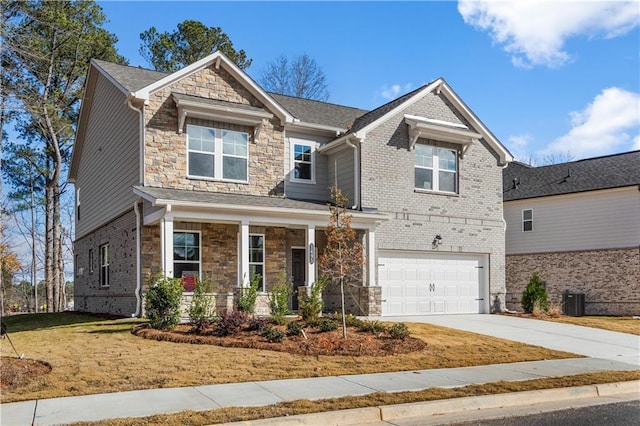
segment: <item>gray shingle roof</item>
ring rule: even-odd
[[[503,201],[508,201],[605,189],[629,186],[640,185],[640,150],[626,153],[599,157],[570,162],[538,167],[533,167],[517,162],[512,162],[503,172]]]
[[[168,74],[160,72],[137,67],[116,64],[114,63],[94,59],[93,61],[113,78],[128,91],[133,92],[145,87],[167,76]]]
[[[366,114],[367,110],[318,101],[294,97],[273,93],[269,93],[276,101],[286,109],[295,117],[306,123],[318,124],[347,129],[350,128],[356,118]]]
[[[351,131],[357,131],[365,127],[369,124],[373,122],[409,99],[430,84],[424,85],[377,108],[358,118],[353,124]]]
[[[198,203],[205,203],[215,205],[232,205],[240,207],[259,207],[320,211],[330,212],[326,203],[295,200],[276,197],[269,197],[223,193],[174,189],[134,186],[135,189],[157,200],[170,200],[175,202]]]

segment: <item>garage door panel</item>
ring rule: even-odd
[[[379,257],[379,283],[382,288],[383,315],[408,315],[434,313],[479,313],[481,307],[479,302],[482,292],[480,277],[481,256],[455,253],[407,252],[380,252]]]

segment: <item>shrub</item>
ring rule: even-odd
[[[286,276],[286,272],[282,271],[277,281],[274,285],[269,295],[269,305],[272,316],[282,318],[290,313],[288,305],[292,292],[292,288],[289,282],[287,282]]]
[[[320,320],[318,324],[318,329],[322,332],[327,332],[332,331],[337,329],[339,325],[335,320],[329,318],[325,318],[325,319]]]
[[[281,343],[285,337],[285,333],[279,329],[274,327],[266,327],[261,331],[261,336],[265,338],[268,342],[273,343]]]
[[[403,340],[409,336],[409,331],[407,326],[403,323],[394,323],[388,330],[389,335],[392,339],[396,339]]]
[[[257,331],[261,332],[268,324],[268,323],[265,319],[261,318],[253,318],[251,319],[250,319],[247,325],[247,330],[250,331]]]
[[[318,318],[322,312],[324,305],[322,298],[322,291],[328,282],[328,278],[325,276],[321,276],[318,280],[311,285],[310,295],[298,295],[299,309],[299,313],[305,322],[310,323]]]
[[[249,314],[253,314],[258,294],[258,289],[262,281],[262,278],[260,274],[254,274],[251,280],[250,286],[245,288],[241,288],[238,299],[237,306],[238,311],[241,311]]]
[[[215,326],[214,330],[214,334],[221,336],[228,336],[236,334],[240,331],[247,318],[246,313],[242,311],[227,311],[220,317]]]
[[[386,326],[378,321],[362,321],[359,327],[358,326],[359,331],[367,333],[378,334],[382,333],[386,330]]]
[[[303,328],[301,324],[299,322],[295,321],[290,321],[292,322],[287,323],[287,334],[291,336],[295,336],[302,335],[303,333]]]
[[[362,325],[363,321],[352,314],[347,314],[345,317],[345,324],[350,327],[359,327]],[[340,313],[336,312],[330,316],[335,320],[340,323],[342,322],[342,316]]]
[[[288,321],[286,317],[282,315],[272,315],[269,319],[272,324],[279,325],[283,325],[287,324]]]
[[[183,287],[180,279],[175,278],[157,277],[149,282],[150,287],[145,295],[146,315],[152,328],[163,330],[174,329],[180,320],[180,304],[183,291]]]
[[[523,308],[526,313],[533,313],[535,307],[536,308],[546,313],[548,309],[547,293],[545,283],[540,278],[538,274],[534,273],[522,295],[521,303]]]
[[[194,331],[199,333],[203,330],[213,321],[215,314],[215,308],[212,297],[209,293],[211,293],[213,286],[212,282],[208,279],[198,279],[195,286],[192,301],[189,310],[189,315],[194,325]]]

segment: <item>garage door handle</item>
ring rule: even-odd
[[[386,301],[388,300],[385,299],[381,300],[381,302],[388,302]]]
[[[478,301],[483,301],[484,299],[485,298],[481,298],[477,299],[474,300]]]

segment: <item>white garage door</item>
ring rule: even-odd
[[[484,304],[483,279],[483,256],[477,255],[449,254],[440,254],[420,252],[394,251],[381,251],[378,260],[378,281],[382,291],[382,315],[408,315],[462,313],[482,313]]]

